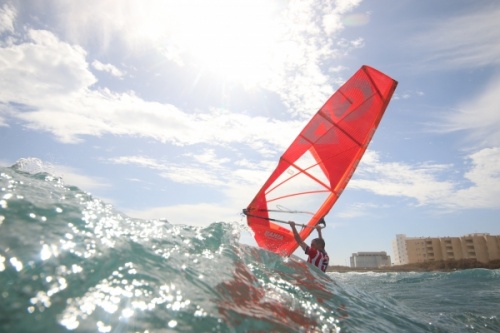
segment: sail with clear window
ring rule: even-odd
[[[328,213],[347,185],[366,149],[382,117],[397,86],[397,82],[380,71],[366,65],[361,68],[333,94],[312,118],[281,157],[275,169],[251,202],[243,211],[247,217],[247,222],[254,234],[254,238],[260,247],[284,256],[289,256],[299,247],[289,227],[285,223],[289,220],[293,220],[303,228],[298,232],[303,240],[307,238],[320,219]]]

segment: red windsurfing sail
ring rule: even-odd
[[[351,78],[334,93],[313,117],[281,157],[276,168],[244,212],[247,216],[247,222],[253,231],[255,240],[260,247],[285,256],[291,255],[298,246],[289,227],[281,223],[290,220],[306,226],[299,232],[302,239],[306,239],[320,219],[328,213],[346,186],[357,166],[369,143],[397,86],[397,82],[388,76],[369,66],[362,66]],[[290,218],[284,214],[299,213]]]

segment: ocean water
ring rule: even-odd
[[[35,161],[23,160],[10,168],[0,168],[0,332],[277,332],[500,332],[500,271],[478,269],[441,273],[323,273],[296,258],[285,258],[239,242],[240,232],[247,227],[235,221],[214,222],[205,227],[175,225],[159,220],[141,220],[128,217],[104,202],[44,171]]]

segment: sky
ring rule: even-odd
[[[392,242],[398,233],[414,237],[461,236],[472,233],[500,234],[500,22],[500,4],[495,0],[455,1],[267,0],[97,0],[75,1],[51,0],[0,1],[0,166],[11,166],[22,158],[37,158],[51,172],[129,216],[143,220],[166,218],[170,223],[203,226],[217,221],[245,225],[241,210],[245,209],[277,164],[280,156],[309,120],[335,90],[363,65],[370,65],[400,82],[374,137],[345,191],[327,216],[323,234],[332,265],[349,265],[349,257],[356,252],[385,251],[392,256]],[[250,232],[242,230],[241,243],[254,244]]]

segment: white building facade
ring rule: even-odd
[[[375,268],[391,266],[391,259],[384,250],[383,252],[363,252],[353,253],[350,259],[350,267],[359,268]]]
[[[407,238],[406,235],[402,234],[397,234],[395,239],[393,241],[392,245],[394,260],[393,264],[396,265],[402,265],[407,264],[409,263],[407,250],[406,243]]]

